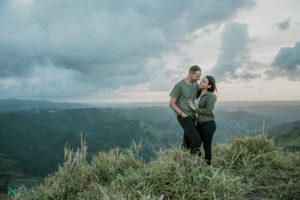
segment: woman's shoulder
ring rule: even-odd
[[[207,91],[206,96],[207,94],[207,98],[211,99],[216,100],[215,96],[216,95],[212,92]]]
[[[215,94],[212,92],[208,91],[207,90],[206,95],[210,96],[214,96]]]

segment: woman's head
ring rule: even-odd
[[[206,76],[201,80],[200,84],[200,88],[203,89],[208,89],[206,90],[212,92],[217,91],[215,79],[211,76]]]

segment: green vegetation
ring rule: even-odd
[[[289,131],[284,132],[278,135],[274,138],[276,144],[280,145],[289,150],[296,151],[300,151],[300,129],[296,128],[293,129]]]
[[[42,182],[44,177],[58,170],[58,166],[64,164],[64,145],[69,143],[69,147],[75,149],[80,147],[80,138],[81,132],[87,135],[86,144],[88,147],[89,152],[86,157],[86,162],[92,164],[93,155],[100,151],[105,155],[110,155],[104,153],[114,148],[119,147],[120,154],[124,155],[124,150],[129,148],[132,141],[142,141],[143,145],[139,151],[138,161],[147,166],[154,162],[147,163],[156,157],[154,151],[170,148],[171,145],[179,146],[182,140],[182,129],[179,125],[172,110],[168,108],[158,107],[147,108],[117,109],[118,108],[88,109],[58,110],[37,110],[0,113],[0,192],[6,193],[8,185],[24,185],[28,188],[35,184]],[[221,141],[229,141],[231,135],[238,137],[242,135],[254,135],[254,130],[261,130],[262,119],[255,115],[241,112],[232,113],[226,112],[218,113],[219,118],[217,131],[214,137],[215,144]],[[272,132],[266,127],[269,136],[274,138],[275,144],[284,147],[284,149],[299,151],[299,128],[300,120],[275,127]],[[235,170],[226,170],[230,166],[223,166],[220,158],[230,155],[231,151],[228,145],[219,144],[215,148],[216,156],[214,161],[217,168],[222,167],[220,172],[233,177],[240,177],[240,174],[234,174]],[[112,175],[108,174],[108,179],[115,180],[119,175]],[[160,151],[171,154],[172,150]],[[225,158],[224,164],[229,160],[234,158]],[[175,148],[174,151],[181,151]],[[144,176],[142,173],[137,176]],[[245,171],[249,172],[249,167]],[[105,183],[105,178],[101,183]],[[281,184],[281,178],[278,183]],[[246,150],[241,149],[242,152]],[[138,168],[137,171],[142,170]],[[245,173],[238,171],[238,173]]]
[[[28,187],[32,186],[38,182],[42,181],[39,177],[27,176],[22,169],[22,164],[19,162],[10,158],[6,155],[4,154],[0,154],[0,163],[1,167],[0,174],[0,190],[3,191],[7,192],[7,185],[14,185],[15,183],[19,183],[21,182]]]
[[[65,161],[56,172],[48,176],[44,183],[36,186],[28,192],[23,192],[20,197],[14,197],[21,199],[190,199],[289,199],[296,199],[299,195],[300,161],[300,152],[288,152],[274,145],[274,141],[262,134],[254,137],[234,138],[231,144],[220,144],[214,147],[213,167],[207,167],[202,158],[190,155],[187,151],[175,147],[157,152],[157,157],[148,163],[144,162],[139,153],[140,145],[133,144],[130,150],[121,151],[117,148],[107,153],[101,152],[93,156],[91,162],[86,161],[87,147],[83,141],[81,148],[74,152],[65,147]]]
[[[75,149],[80,147],[80,137],[81,131],[88,135],[86,142],[89,148],[89,153],[87,157],[87,161],[91,160],[93,154],[102,151],[107,151],[118,146],[122,149],[129,148],[133,140],[138,141],[143,141],[143,146],[141,150],[141,154],[145,160],[149,160],[156,155],[152,151],[161,148],[169,148],[171,144],[179,144],[181,140],[181,136],[174,131],[157,129],[150,125],[138,120],[125,120],[131,116],[121,117],[115,110],[109,109],[79,109],[77,110],[29,111],[0,113],[0,192],[7,192],[8,185],[24,185],[28,187],[35,183],[40,182],[45,176],[57,170],[58,165],[64,163],[64,155],[63,150],[66,143]]]

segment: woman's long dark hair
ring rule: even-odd
[[[208,79],[208,85],[212,86],[210,88],[209,87],[207,91],[212,92],[216,91],[218,92],[216,85],[216,83],[214,77],[207,75],[208,76],[204,76]],[[196,97],[199,98],[199,97],[201,93],[201,88],[197,93]]]
[[[208,91],[212,92],[217,91],[216,82],[215,83],[215,78],[211,76],[206,76],[206,78],[207,78],[209,83],[207,84],[212,86],[209,88],[208,87]]]

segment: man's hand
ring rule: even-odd
[[[195,110],[195,107],[193,102],[189,101],[188,100],[188,104],[191,109]]]
[[[182,112],[180,116],[184,118],[189,116],[183,112]]]
[[[188,115],[181,111],[181,108],[180,110],[176,104],[177,98],[176,100],[173,96],[172,98],[171,96],[169,106],[174,110],[176,114],[184,118],[188,116]]]

